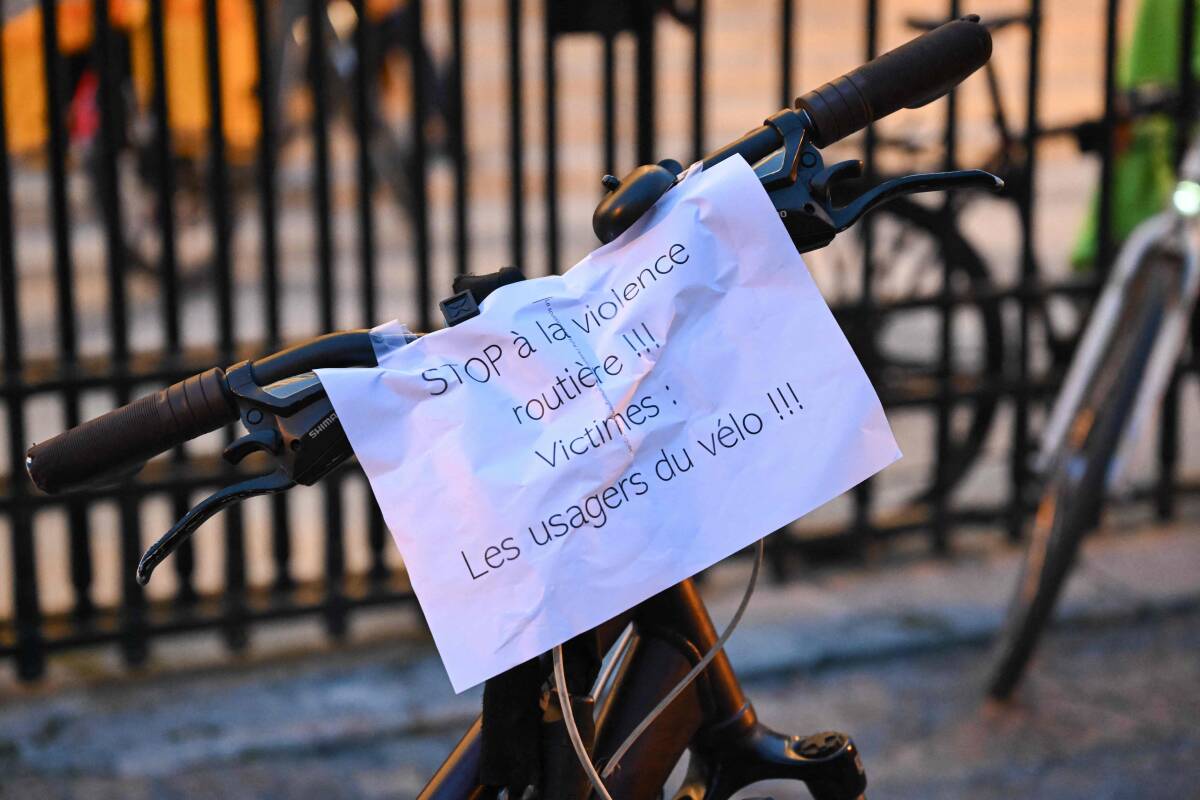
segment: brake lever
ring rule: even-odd
[[[145,586],[156,566],[172,553],[206,521],[224,509],[249,497],[286,491],[299,484],[313,485],[354,454],[331,403],[315,374],[309,371],[262,388],[256,384],[250,362],[242,362],[227,371],[228,385],[238,404],[241,420],[247,431],[224,450],[223,459],[235,465],[254,452],[264,453],[275,465],[274,470],[220,489],[196,505],[144,553],[138,565],[136,579]]]
[[[835,208],[830,208],[832,221],[838,232],[845,230],[874,208],[900,196],[926,192],[973,188],[998,192],[1004,188],[1004,182],[998,177],[984,170],[970,169],[946,172],[914,174],[887,180],[860,195],[848,204]]]
[[[1001,179],[985,171],[976,169],[910,175],[886,180],[841,206],[834,205],[833,188],[838,182],[855,178],[861,174],[861,161],[842,161],[826,168],[820,150],[807,140],[807,128],[798,117],[790,112],[781,112],[768,120],[780,133],[784,143],[781,148],[753,166],[799,253],[827,246],[837,234],[854,224],[868,212],[897,197],[924,192],[971,188],[999,191],[1005,186]]]
[[[146,586],[154,569],[186,540],[205,522],[213,516],[228,507],[249,497],[280,492],[294,487],[297,483],[281,468],[269,474],[261,475],[219,490],[202,501],[186,513],[168,532],[145,551],[138,563],[136,577],[139,584]]]
[[[897,197],[924,192],[970,188],[999,191],[1004,187],[1003,181],[994,175],[979,169],[917,174],[889,179],[863,193],[845,205],[834,205],[833,188],[837,183],[860,177],[862,165],[858,160],[843,161],[826,168],[821,152],[808,138],[810,123],[804,112],[785,108],[763,122],[775,128],[782,145],[752,166],[798,251],[805,252],[823,247],[873,209]],[[593,230],[602,242],[610,242],[627,229],[678,181],[682,171],[677,162],[667,161],[637,168],[622,181],[607,175],[603,181],[608,193],[596,208],[593,217]]]

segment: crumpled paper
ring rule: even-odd
[[[462,691],[597,625],[746,546],[853,487],[901,456],[877,397],[749,165],[735,157],[704,171],[694,170],[623,236],[591,253],[567,273],[505,286],[484,300],[478,317],[410,343],[391,326],[380,329],[378,368],[319,370],[319,374],[395,538],[455,691]]]

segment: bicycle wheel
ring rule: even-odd
[[[872,212],[870,250],[873,301],[866,317],[860,309],[865,236],[843,236],[830,247],[806,256],[816,279],[886,404],[906,406],[932,394],[939,387],[942,354],[938,345],[942,311],[937,304],[947,274],[954,294],[986,294],[992,286],[989,270],[978,254],[954,227],[947,214],[902,198]],[[957,304],[953,316],[955,345],[951,357],[951,383],[959,393],[986,389],[987,380],[1003,373],[1005,340],[1002,313],[997,303],[982,301]],[[915,489],[906,490],[901,505],[921,504],[950,491],[961,481],[981,451],[999,404],[995,394],[980,390],[973,398],[956,402],[944,463],[934,464]],[[937,453],[936,428],[925,431],[896,431],[902,450],[908,453]]]
[[[1137,398],[1150,355],[1164,319],[1170,288],[1161,271],[1151,269],[1129,295],[1129,301],[1115,323],[1106,356],[1098,365],[1085,400],[1074,417],[1069,438],[1060,457],[1056,459],[1037,510],[1013,600],[994,652],[993,664],[986,686],[988,695],[1000,701],[1011,696],[1026,669],[1077,556],[1083,537],[1097,525],[1103,504],[1109,468]],[[1150,249],[1148,258],[1160,258],[1162,253]]]

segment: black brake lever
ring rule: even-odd
[[[861,162],[845,161],[826,167],[820,150],[807,140],[807,127],[784,111],[767,121],[775,125],[784,141],[783,146],[753,167],[799,252],[805,252],[827,246],[835,236],[855,223],[871,210],[897,197],[924,192],[971,188],[999,191],[1005,185],[1001,179],[985,171],[976,169],[911,175],[889,179],[859,195],[843,206],[834,205],[833,188],[840,181],[856,178],[861,174]]]
[[[274,470],[220,489],[195,506],[143,554],[136,575],[139,584],[146,585],[155,567],[173,552],[205,522],[224,509],[249,497],[285,491],[299,484],[312,485],[350,457],[353,452],[330,401],[315,374],[310,371],[261,388],[256,382],[249,362],[243,362],[227,371],[228,385],[239,406],[241,420],[248,432],[228,446],[222,454],[225,460],[235,465],[254,452],[264,453],[275,465]]]
[[[947,172],[913,174],[887,180],[860,195],[848,204],[835,208],[830,205],[831,217],[837,232],[841,232],[859,220],[862,216],[882,204],[901,196],[926,192],[973,188],[998,192],[1004,188],[1004,181],[985,170],[972,169]]]
[[[297,483],[281,468],[269,474],[261,475],[219,490],[202,501],[186,513],[169,531],[146,550],[138,563],[136,577],[139,584],[146,586],[154,569],[198,529],[206,521],[224,509],[249,497],[280,492],[294,487]]]
[[[773,152],[753,165],[755,173],[770,198],[798,251],[805,252],[826,246],[838,234],[855,223],[871,210],[897,197],[924,192],[970,188],[998,191],[1005,185],[1001,179],[985,171],[976,169],[911,175],[886,180],[839,207],[833,203],[834,187],[840,182],[858,177],[861,173],[861,161],[843,161],[826,168],[821,152],[809,139],[809,121],[803,112],[785,108],[764,121],[776,130],[782,144]],[[663,161],[659,164],[639,167],[621,181],[605,175],[604,183],[609,192],[597,207],[593,217],[593,228],[601,242],[609,242],[629,227],[678,181],[681,169],[676,162]]]

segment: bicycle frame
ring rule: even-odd
[[[822,733],[807,737],[785,736],[763,726],[742,689],[723,650],[648,729],[605,782],[613,797],[654,799],[689,746],[692,752],[686,779],[676,795],[679,800],[723,800],[751,783],[767,779],[804,780],[816,800],[852,800],[861,796],[867,782],[855,744],[843,734]],[[718,637],[693,581],[687,579],[601,627],[604,650],[615,645],[612,687],[603,694],[596,716],[593,759],[602,765],[653,707],[713,646]],[[477,718],[424,789],[417,800],[477,800],[497,796],[499,790],[479,785],[482,720]],[[542,797],[587,797],[590,787],[570,746],[544,748]],[[627,621],[634,625],[633,638],[619,637]]]
[[[1180,181],[1171,207],[1140,224],[1128,238],[1107,278],[1047,422],[1034,468],[1037,475],[1048,475],[1062,454],[1072,423],[1085,399],[1100,361],[1113,337],[1121,334],[1117,327],[1132,287],[1144,280],[1151,270],[1170,268],[1175,261],[1177,286],[1151,354],[1130,418],[1108,473],[1107,486],[1110,491],[1126,489],[1125,471],[1144,425],[1159,405],[1184,345],[1200,285],[1200,228],[1196,216],[1200,211],[1200,136],[1192,142],[1180,168]]]

